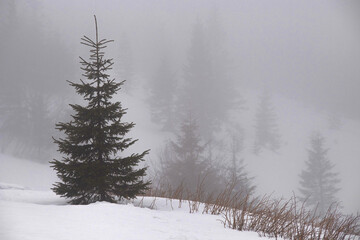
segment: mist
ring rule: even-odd
[[[106,49],[106,54],[115,61],[111,75],[118,81],[127,80],[117,96],[127,110],[126,121],[137,123],[130,136],[140,140],[130,151],[152,149],[146,161],[150,178],[158,177],[162,161],[169,157],[163,154],[170,142],[176,143],[185,119],[195,119],[200,145],[205,147],[202,156],[222,175],[226,175],[234,155],[242,163],[258,194],[270,194],[287,197],[300,193],[301,172],[305,170],[312,137],[316,131],[323,137],[328,160],[333,164],[332,171],[337,173],[339,191],[335,194],[346,213],[360,212],[360,105],[360,5],[357,0],[349,1],[246,0],[208,1],[204,0],[180,1],[152,0],[105,0],[49,1],[1,0],[0,5],[0,151],[0,181],[13,181],[18,184],[25,184],[32,174],[15,170],[21,166],[12,167],[12,162],[23,160],[40,163],[41,168],[54,158],[59,157],[52,139],[62,136],[55,128],[55,123],[69,120],[71,113],[68,104],[81,101],[65,80],[77,82],[83,79],[78,56],[87,57],[90,53],[79,43],[82,35],[94,37],[93,15],[97,15],[100,37],[116,40]],[[41,186],[37,180],[30,188],[49,188],[55,179],[47,174]],[[237,149],[231,148],[233,135],[241,139]],[[265,121],[269,126],[269,133],[259,133]]]

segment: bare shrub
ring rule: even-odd
[[[265,196],[259,200],[248,200],[240,202],[236,208],[230,208],[223,212],[223,221],[224,226],[241,231],[255,231],[261,236],[288,239],[311,240],[321,239],[328,240],[345,240],[359,239],[359,225],[360,215],[344,215],[339,212],[337,207],[328,209],[327,213],[322,218],[317,212],[306,209],[303,202],[299,208],[296,196],[287,201],[283,199],[272,199],[268,196]]]
[[[221,221],[225,227],[241,231],[256,231],[260,236],[296,240],[356,240],[360,239],[360,215],[345,215],[341,214],[337,205],[331,206],[323,216],[318,210],[310,210],[305,207],[306,203],[298,201],[295,195],[290,200],[280,199],[276,199],[269,195],[265,195],[261,197],[253,197],[248,191],[242,192],[234,192],[235,182],[229,182],[222,191],[208,193],[204,191],[205,187],[205,183],[204,178],[197,184],[195,192],[188,191],[182,183],[174,189],[168,184],[164,184],[151,189],[145,194],[156,198],[159,197],[168,198],[170,202],[176,198],[179,202],[179,209],[183,202],[188,202],[189,212],[192,213],[200,212],[204,214],[221,215]]]

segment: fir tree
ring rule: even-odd
[[[228,110],[234,106],[236,95],[229,74],[228,58],[224,47],[224,39],[218,35],[222,35],[221,26],[215,14],[212,21],[208,21],[211,25],[205,28],[199,19],[194,26],[188,56],[188,62],[184,69],[184,86],[182,94],[179,94],[179,106],[183,108],[179,111],[180,113],[190,109],[195,116],[199,123],[199,132],[205,140],[210,140],[213,132],[219,128],[226,117]]]
[[[127,83],[124,87],[125,92],[130,92],[134,86],[134,78],[133,59],[133,55],[131,46],[125,33],[123,33],[120,39],[119,50],[120,57],[119,60],[118,67],[118,71],[119,77],[123,79],[127,79]]]
[[[55,130],[53,127],[53,121],[47,108],[49,99],[42,94],[37,94],[32,96],[29,105],[29,120],[32,124],[28,130],[28,138],[25,140],[29,141],[31,150],[27,154],[39,160],[48,162],[48,160],[51,155],[50,150],[53,150],[52,153],[55,151],[50,137]]]
[[[55,115],[54,105],[60,106],[60,101],[54,102],[55,100],[64,98],[69,92],[64,81],[57,81],[64,77],[70,77],[75,71],[70,61],[68,61],[70,52],[66,49],[54,32],[46,32],[46,25],[40,23],[42,5],[39,0],[28,6],[17,0],[2,0],[0,4],[0,53],[0,119],[0,147],[2,151],[22,157],[45,161],[55,152],[51,139],[52,133],[56,130],[53,128],[54,122],[52,116]],[[21,66],[21,72],[17,69]]]
[[[276,118],[273,107],[272,108],[270,95],[268,91],[264,90],[261,96],[260,103],[258,109],[256,113],[255,126],[255,138],[254,151],[256,154],[260,152],[261,149],[266,148],[271,149],[269,150],[275,151],[280,148],[280,137],[278,133]]]
[[[107,74],[113,64],[112,59],[105,59],[103,50],[111,40],[103,39],[99,41],[96,18],[95,16],[96,36],[95,42],[84,35],[81,43],[91,48],[89,61],[81,58],[82,69],[87,80],[80,83],[69,82],[71,86],[75,88],[77,93],[81,95],[87,103],[86,107],[75,104],[70,105],[75,113],[70,122],[56,124],[57,129],[65,133],[66,137],[54,140],[58,146],[59,152],[65,155],[61,161],[55,160],[51,162],[53,167],[61,181],[54,184],[53,191],[57,194],[69,199],[71,204],[87,204],[99,201],[114,202],[121,199],[131,199],[146,190],[150,183],[142,180],[145,175],[146,168],[135,169],[142,160],[149,150],[139,154],[132,154],[126,157],[119,156],[118,151],[122,152],[137,141],[124,136],[134,127],[134,123],[123,122],[122,118],[126,111],[119,102],[112,103],[110,100],[123,84],[123,82],[118,83]]]
[[[255,190],[255,186],[252,185],[253,178],[249,177],[244,164],[244,159],[241,159],[239,155],[242,151],[244,147],[244,134],[243,129],[237,127],[236,131],[232,131],[230,142],[231,163],[229,169],[230,181],[234,183],[234,192],[240,192],[245,195],[252,194]]]
[[[179,106],[182,108],[176,112],[181,113],[185,113],[189,110],[196,115],[195,117],[199,122],[199,133],[203,136],[208,137],[213,122],[216,118],[210,119],[209,114],[211,113],[215,113],[214,110],[218,110],[210,103],[219,98],[213,98],[211,89],[212,85],[210,84],[211,76],[211,60],[203,25],[198,19],[195,25],[194,25],[190,48],[188,55],[188,63],[184,68],[184,86],[180,95]],[[180,119],[185,117],[181,116]]]
[[[342,126],[342,120],[340,115],[336,112],[333,111],[328,114],[328,128],[331,130],[335,130],[333,131],[340,130]]]
[[[176,77],[171,67],[169,57],[164,56],[156,72],[152,82],[151,86],[149,86],[151,90],[150,94],[149,101],[151,112],[151,116],[153,121],[161,124],[164,130],[169,131],[174,130],[175,118],[175,113],[174,109],[175,101]]]
[[[170,141],[167,147],[166,156],[169,159],[163,159],[163,165],[162,174],[172,187],[175,188],[182,184],[185,189],[194,192],[196,189],[198,184],[203,180],[207,173],[208,167],[205,161],[204,155],[205,145],[201,143],[201,139],[197,133],[198,127],[195,120],[190,116],[184,120],[181,126],[180,133],[177,137],[176,141]]]
[[[306,170],[302,171],[301,176],[300,174],[301,180],[300,182],[301,186],[300,191],[302,195],[302,200],[305,201],[308,206],[315,208],[317,207],[320,215],[323,215],[328,209],[331,205],[337,202],[335,195],[339,190],[337,186],[339,179],[337,178],[337,174],[332,171],[334,166],[327,158],[327,154],[328,150],[324,148],[324,138],[319,134],[314,134],[311,138],[311,148],[308,152],[308,160],[306,163]]]

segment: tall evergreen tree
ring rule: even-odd
[[[210,73],[211,65],[210,56],[203,25],[198,19],[195,25],[194,25],[190,48],[188,55],[188,64],[184,68],[184,88],[181,95],[180,93],[181,103],[181,110],[177,112],[185,113],[190,110],[192,113],[196,114],[196,118],[200,124],[199,127],[199,132],[203,135],[208,130],[205,124],[209,124],[213,121],[208,122],[209,118],[206,114],[210,112],[210,109],[214,110],[214,108],[211,104],[211,99],[212,97],[209,90],[211,86],[209,82],[211,78],[211,71]]]
[[[167,155],[166,154],[167,159],[163,159],[162,166],[163,166],[162,173],[163,176],[174,189],[181,184],[188,190],[192,192],[196,190],[198,184],[205,178],[208,173],[209,167],[206,163],[206,160],[204,156],[205,144],[203,145],[200,137],[197,132],[198,128],[195,120],[190,116],[182,122],[180,133],[177,137],[176,141],[172,141],[168,144]]]
[[[214,80],[222,82],[222,79],[214,79],[212,71],[213,67],[212,64],[209,44],[206,34],[206,30],[202,23],[198,19],[194,26],[188,56],[188,62],[184,68],[184,85],[179,100],[179,107],[181,108],[178,112],[182,113],[190,109],[198,121],[199,125],[199,133],[207,140],[209,140],[218,119],[221,114],[218,113],[227,107],[225,106],[221,106],[221,97],[216,94],[221,89],[216,89],[216,85],[214,84]]]
[[[127,83],[124,87],[124,90],[129,93],[134,86],[134,79],[133,58],[133,54],[132,50],[131,45],[128,40],[127,36],[124,32],[120,38],[119,51],[118,49],[120,56],[118,66],[119,66],[118,73],[120,78],[123,79],[127,79]]]
[[[0,2],[0,14],[2,17],[0,23],[0,53],[0,98],[0,131],[2,136],[5,136],[6,140],[0,139],[2,150],[12,141],[13,137],[8,135],[12,130],[17,130],[23,126],[19,124],[17,129],[10,129],[8,125],[12,125],[16,121],[24,118],[13,118],[15,113],[25,112],[21,111],[21,107],[24,103],[25,94],[22,87],[17,80],[17,73],[15,70],[15,66],[19,66],[15,62],[14,55],[16,52],[13,44],[16,39],[19,26],[19,14],[17,13],[16,2],[15,0],[5,0]],[[19,134],[21,131],[16,131],[15,135]]]
[[[55,160],[51,162],[53,167],[61,181],[54,184],[53,191],[57,194],[70,199],[69,204],[87,204],[99,201],[114,202],[122,198],[129,199],[134,198],[148,188],[149,182],[141,180],[145,174],[146,168],[135,169],[149,151],[124,157],[118,155],[118,151],[122,152],[137,141],[124,136],[134,127],[134,123],[121,122],[122,118],[126,111],[119,102],[112,103],[110,100],[123,84],[123,82],[118,83],[107,74],[113,64],[112,59],[105,59],[103,50],[111,40],[103,39],[99,41],[96,18],[95,16],[96,36],[95,42],[84,35],[81,43],[90,47],[91,54],[89,60],[81,59],[82,69],[87,80],[80,83],[69,82],[83,98],[87,102],[87,106],[70,105],[75,113],[70,122],[56,124],[57,129],[65,133],[66,137],[54,140],[59,148],[59,152],[65,155],[61,161]]]
[[[29,154],[40,161],[48,162],[48,160],[51,155],[50,151],[47,150],[51,149],[54,150],[52,142],[50,137],[55,130],[53,127],[53,118],[51,118],[50,113],[47,108],[48,107],[47,102],[50,99],[42,94],[36,94],[31,97],[31,101],[29,103],[29,120],[32,124],[29,130],[29,135],[26,140],[30,142],[30,151],[26,154]]]
[[[303,170],[300,176],[301,180],[300,182],[301,186],[300,191],[302,195],[301,199],[306,202],[307,205],[314,208],[317,207],[320,215],[323,215],[331,205],[337,202],[336,196],[335,195],[339,190],[338,186],[339,180],[337,177],[337,173],[332,172],[334,166],[327,158],[328,149],[324,149],[324,138],[319,134],[314,134],[311,138],[311,149],[308,150],[308,161],[306,161],[306,170]]]
[[[235,66],[234,61],[231,61],[231,56],[228,51],[227,36],[223,22],[223,20],[217,8],[214,8],[209,16],[206,27],[206,35],[211,64],[212,86],[214,98],[217,95],[216,102],[219,108],[221,106],[223,112],[218,113],[218,118],[221,120],[226,117],[226,111],[235,107],[237,108],[243,106],[243,100],[238,92],[236,90],[233,74]]]
[[[216,36],[223,33],[217,31],[221,28],[216,27],[217,20],[211,21],[212,24],[207,29],[198,19],[194,26],[188,56],[188,62],[184,68],[184,87],[182,93],[179,97],[180,106],[184,108],[178,112],[183,112],[190,109],[199,123],[199,132],[206,140],[210,140],[213,132],[219,128],[227,113],[234,103],[234,88],[231,84],[229,76],[229,70],[227,67],[228,60],[226,56],[226,52],[223,47],[224,45],[223,39]]]
[[[280,148],[280,137],[277,126],[275,113],[271,103],[271,98],[269,92],[266,90],[264,90],[261,96],[259,105],[256,113],[255,126],[255,138],[254,151],[256,154],[260,152],[261,149],[266,148],[275,151]]]
[[[335,112],[333,111],[328,114],[328,128],[331,130],[335,130],[333,131],[340,130],[341,128],[343,123],[341,117],[338,112]]]
[[[229,177],[231,182],[232,180],[234,184],[234,191],[243,193],[244,195],[248,194],[252,195],[255,190],[255,186],[252,183],[252,178],[247,175],[249,175],[245,167],[244,163],[244,159],[241,159],[239,155],[243,151],[244,145],[244,134],[243,129],[237,127],[236,131],[232,131],[230,138],[230,151],[231,155],[229,171]]]
[[[151,111],[152,119],[156,122],[161,124],[164,130],[169,131],[173,131],[175,127],[175,101],[176,99],[175,92],[177,85],[176,81],[176,77],[171,66],[169,56],[168,58],[166,54],[162,59],[160,64],[156,72],[150,87],[151,90],[149,98],[149,102]]]
[[[38,1],[30,6],[22,5],[20,0],[3,0],[0,4],[0,13],[1,17],[0,26],[0,86],[0,136],[0,147],[2,151],[22,157],[45,161],[55,152],[51,139],[52,133],[55,131],[53,127],[53,120],[50,116],[55,115],[55,111],[52,105],[55,99],[63,98],[69,92],[64,81],[58,81],[60,77],[69,77],[76,71],[68,60],[70,52],[66,50],[64,46],[55,33],[50,34],[40,20],[42,4]],[[61,105],[58,101],[55,105]],[[21,65],[21,71],[18,70]]]

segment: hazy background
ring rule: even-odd
[[[360,211],[360,94],[360,1],[310,0],[306,1],[288,0],[229,0],[225,1],[191,0],[177,1],[155,0],[102,0],[50,1],[0,0],[0,58],[1,106],[0,121],[2,128],[0,137],[3,168],[9,155],[45,163],[56,155],[51,137],[58,134],[54,129],[55,123],[69,118],[68,103],[79,100],[65,80],[78,81],[81,77],[78,55],[88,57],[88,50],[78,42],[83,35],[94,37],[93,14],[98,18],[100,36],[116,41],[107,48],[107,55],[115,60],[113,75],[117,80],[128,80],[119,98],[129,110],[126,120],[137,123],[132,135],[140,140],[134,151],[152,148],[151,154],[147,160],[149,165],[156,165],[158,153],[167,139],[174,137],[183,114],[175,114],[188,107],[189,101],[195,106],[191,111],[199,112],[200,130],[204,140],[215,139],[217,143],[226,138],[226,132],[235,125],[240,125],[244,132],[244,150],[242,155],[259,193],[277,192],[281,195],[288,196],[298,189],[299,175],[307,158],[307,150],[310,146],[309,137],[313,131],[320,131],[325,137],[330,159],[335,165],[334,171],[339,172],[342,190],[338,194],[347,212]],[[266,150],[258,155],[253,154],[255,114],[263,89],[270,91],[281,141],[280,150],[275,152]],[[204,81],[204,95],[192,92],[192,83],[188,81],[201,72],[188,76],[192,66],[197,64],[217,76],[213,83],[219,92],[213,92]],[[173,104],[165,115],[172,124],[166,125],[163,118],[157,120],[157,104],[162,101],[158,96],[167,91]],[[197,61],[197,57],[210,52],[211,70]],[[216,47],[203,50],[196,43],[204,40],[210,46]],[[220,111],[206,116],[208,104]],[[207,126],[201,124],[206,121],[207,117],[218,120]],[[328,126],[330,120],[338,123],[335,129]],[[216,155],[224,156],[219,149],[214,147]],[[170,81],[155,81],[162,78]],[[196,102],[203,103],[196,108]],[[217,157],[220,162],[225,158]]]

